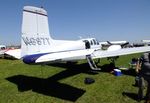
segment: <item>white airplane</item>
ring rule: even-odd
[[[93,60],[93,59],[100,58],[112,57],[117,56],[135,53],[144,52],[150,51],[150,47],[129,48],[122,49],[118,46],[114,48],[111,50],[104,50],[106,51],[100,50],[101,46],[98,41],[94,38],[90,38],[82,39],[74,41],[62,40],[54,40],[50,35],[49,31],[48,18],[47,11],[42,8],[35,7],[31,6],[25,6],[23,9],[23,17],[22,26],[21,45],[21,57],[24,63],[28,64],[41,63],[61,62],[76,61],[84,59],[88,59],[87,60],[91,68],[92,69],[96,70],[98,69]]]

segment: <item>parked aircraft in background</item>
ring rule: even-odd
[[[4,45],[0,45],[0,56],[4,55],[4,53],[6,50],[6,46]]]
[[[128,48],[133,47],[128,43],[130,42],[124,41],[109,41],[105,42],[99,42],[103,50],[114,51],[114,50],[118,50],[122,48]]]
[[[146,45],[150,46],[150,40],[142,40],[142,44],[143,43]]]
[[[142,40],[143,43],[150,43],[150,40]]]
[[[101,46],[98,41],[94,38],[89,38],[72,41],[64,40],[55,40],[50,36],[48,22],[48,16],[46,11],[42,8],[35,7],[31,6],[25,6],[23,9],[23,18],[22,25],[21,44],[21,57],[24,63],[28,64],[41,63],[61,62],[76,61],[83,59],[87,60],[91,68],[92,69],[96,70],[98,69],[93,60],[93,59],[100,58],[112,57],[117,56],[135,53],[144,52],[150,51],[150,47],[127,48],[122,49],[118,46],[117,46],[111,50],[100,50]]]

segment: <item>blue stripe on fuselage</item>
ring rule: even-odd
[[[43,53],[39,54],[27,55],[23,57],[23,62],[27,64],[34,64],[36,60],[40,57],[44,55],[48,54],[50,53]]]

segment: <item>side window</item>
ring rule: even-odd
[[[98,46],[99,44],[98,40],[97,39],[96,42]]]

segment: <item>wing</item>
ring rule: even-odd
[[[3,55],[6,50],[0,50],[0,55]]]
[[[109,57],[118,56],[130,54],[137,53],[146,52],[150,51],[150,47],[138,47],[134,48],[126,48],[113,51],[109,51],[105,50],[104,51],[100,50],[91,49],[79,50],[71,51],[61,52],[49,53],[42,55],[44,54],[40,55],[37,55],[39,56],[35,58],[37,59],[32,62],[36,63],[47,62],[59,61],[57,62],[62,61],[68,61],[77,60],[86,59],[86,55],[91,55],[93,59],[98,58],[102,58]],[[33,56],[29,57],[27,57],[27,59],[33,59]],[[26,58],[26,57],[24,58],[25,60]]]
[[[150,51],[150,46],[145,46],[147,47],[139,47],[129,48],[125,48],[113,51],[106,51],[108,50],[104,51],[98,50],[93,52],[92,55],[92,57],[93,59],[98,58],[102,58],[111,57],[124,55],[137,53],[148,52]]]
[[[37,59],[35,62],[36,63],[44,62],[59,61],[67,61],[74,60],[85,59],[86,55],[91,55],[93,53],[95,49],[84,49],[86,50],[81,50],[71,51],[61,52],[51,53],[43,55],[38,58]]]

